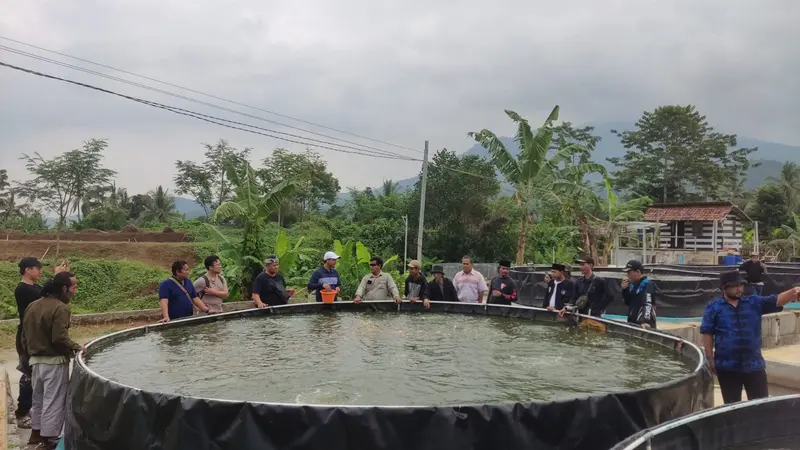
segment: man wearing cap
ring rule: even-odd
[[[448,278],[444,276],[443,266],[439,265],[433,265],[431,273],[432,272],[434,279],[430,281],[427,288],[427,292],[430,300],[433,301],[458,302],[459,301],[453,282]]]
[[[294,294],[294,289],[286,289],[286,283],[284,278],[279,272],[279,261],[276,255],[270,255],[265,260],[265,269],[256,278],[253,283],[252,290],[252,300],[257,308],[265,308],[271,305],[274,306],[285,305]]]
[[[621,284],[623,300],[629,309],[627,321],[629,323],[638,325],[644,328],[656,328],[656,301],[657,291],[654,284],[650,281],[644,273],[644,266],[640,261],[632,260],[628,262],[623,270],[627,273],[627,279],[623,279]]]
[[[483,303],[488,295],[488,289],[484,276],[474,269],[469,255],[462,258],[462,270],[455,275],[453,282],[459,301],[469,303]]]
[[[313,273],[308,283],[307,288],[309,292],[316,292],[316,302],[322,302],[321,290],[331,290],[340,291],[341,287],[341,280],[338,271],[334,268],[340,256],[330,250],[323,255],[323,265]]]
[[[18,399],[18,406],[15,412],[18,428],[31,428],[31,420],[29,415],[32,404],[33,391],[31,378],[32,370],[29,364],[29,356],[25,350],[22,340],[22,329],[25,311],[29,304],[42,297],[41,292],[42,288],[38,283],[41,277],[41,268],[46,265],[34,257],[26,257],[21,259],[18,265],[21,277],[20,281],[15,289],[14,294],[18,312],[19,322],[17,330],[15,344],[19,359],[18,370],[22,373],[19,383],[20,389]],[[53,269],[55,274],[69,270],[65,261]]]
[[[606,280],[595,275],[593,272],[595,261],[589,256],[584,256],[575,261],[579,265],[582,276],[576,279],[577,299],[586,296],[586,306],[578,312],[601,318],[609,304],[613,299],[608,292]],[[582,303],[578,300],[578,304]]]
[[[489,303],[493,304],[510,305],[517,300],[517,294],[514,281],[509,276],[511,262],[506,260],[501,260],[498,264],[498,276],[493,278],[490,283],[490,298]]]
[[[405,281],[404,294],[409,301],[414,302],[422,300],[425,308],[430,308],[430,303],[428,299],[427,288],[427,280],[421,273],[421,263],[417,260],[413,260],[408,263],[409,274]]]
[[[354,299],[354,303],[359,303],[363,300],[386,300],[392,297],[398,304],[402,301],[400,297],[399,290],[392,276],[382,272],[383,262],[382,258],[375,256],[370,259],[369,264],[371,273],[363,277],[357,289]]]
[[[780,294],[763,297],[755,295],[744,296],[745,281],[737,270],[720,274],[720,285],[722,296],[710,302],[705,309],[700,331],[703,336],[703,342],[706,356],[717,376],[725,404],[742,401],[742,387],[746,391],[748,400],[769,397],[765,362],[761,353],[762,339],[762,315],[779,311],[781,307],[792,301],[796,301],[800,296],[800,287],[794,287]]]
[[[750,259],[740,265],[739,270],[745,272],[745,276],[749,290],[754,295],[761,295],[764,286],[763,277],[767,272],[766,266],[760,261],[758,253],[752,253]]]
[[[551,280],[548,284],[548,288],[547,293],[543,301],[542,307],[550,311],[557,311],[562,310],[567,303],[574,303],[576,296],[576,290],[574,281],[566,278],[567,267],[563,264],[553,263],[551,267]]]

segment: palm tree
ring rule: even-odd
[[[149,193],[150,200],[142,213],[140,217],[140,221],[145,222],[155,221],[161,223],[168,224],[178,216],[175,206],[175,201],[173,196],[165,189],[160,184],[155,190]]]
[[[389,197],[395,194],[399,191],[399,183],[395,182],[391,180],[384,180],[381,189],[381,194],[385,197]]]
[[[771,182],[781,187],[787,200],[789,207],[793,212],[797,212],[800,205],[800,166],[793,162],[786,162],[782,167],[779,178],[771,177],[766,178]]]
[[[220,255],[233,264],[226,263],[226,270],[229,280],[233,281],[238,288],[250,286],[254,276],[260,271],[269,248],[264,238],[264,225],[269,217],[279,210],[282,203],[295,192],[300,184],[295,180],[286,180],[279,183],[267,192],[263,194],[256,171],[245,161],[231,161],[226,163],[227,178],[234,188],[235,198],[219,205],[213,215],[212,221],[216,223],[225,222],[235,222],[243,226],[243,236],[240,243],[229,238],[215,226],[207,225],[220,245]]]
[[[513,185],[516,191],[513,198],[522,206],[521,228],[517,247],[516,264],[524,263],[526,240],[529,228],[534,221],[536,212],[540,203],[562,204],[561,196],[589,195],[591,191],[580,184],[577,176],[593,172],[605,174],[605,169],[599,164],[590,162],[558,167],[561,163],[571,160],[577,146],[573,144],[560,145],[554,156],[548,159],[548,154],[554,131],[554,122],[558,119],[559,107],[557,104],[535,135],[528,122],[514,111],[506,110],[505,113],[519,126],[514,140],[519,144],[520,151],[516,159],[494,133],[487,129],[467,134],[487,149],[494,164],[507,181]]]

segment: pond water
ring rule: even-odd
[[[111,345],[91,356],[87,364],[97,373],[124,384],[152,391],[222,399],[293,403],[354,405],[456,405],[460,404],[545,401],[640,388],[673,380],[690,373],[695,365],[670,349],[625,336],[588,329],[535,323],[531,320],[436,313],[356,312],[320,313],[234,319],[155,331]]]

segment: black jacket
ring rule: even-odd
[[[509,277],[502,278],[498,276],[491,279],[488,287],[489,289],[488,303],[494,304],[511,305],[511,303],[517,301],[517,294],[515,282]],[[499,298],[492,295],[494,290],[500,291],[501,295]]]
[[[636,284],[630,283],[627,289],[622,290],[623,300],[629,309],[627,322],[640,325],[646,323],[652,328],[656,328],[656,299],[658,295],[658,291],[652,281],[644,277]]]
[[[585,295],[588,297],[588,304],[586,310],[579,311],[585,314],[590,309],[595,312],[605,311],[613,299],[608,289],[606,280],[593,274],[591,278],[587,280],[581,273],[580,277],[575,278],[576,286],[576,298]]]
[[[555,304],[555,309],[559,310],[563,308],[566,303],[574,303],[577,297],[576,292],[576,285],[572,278],[568,278],[558,284],[558,289],[556,293]],[[542,308],[547,308],[550,303],[550,299],[553,293],[555,286],[555,281],[551,280],[548,284],[548,289],[542,304]]]
[[[443,284],[441,287],[435,279],[428,283],[427,291],[428,299],[431,301],[459,302],[458,297],[454,286],[451,280],[447,278],[443,278]]]

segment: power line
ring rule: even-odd
[[[31,70],[16,66],[0,61],[0,65],[9,68],[42,77],[60,81],[91,89],[123,98],[143,104],[163,109],[178,114],[194,118],[229,128],[269,137],[289,142],[306,145],[313,148],[326,149],[339,152],[386,159],[399,159],[413,161],[420,161],[409,157],[388,156],[349,150],[290,139],[274,135],[226,124],[218,121],[226,122],[280,134],[288,134],[272,130],[254,126],[196,112],[130,96],[87,84]],[[338,144],[329,143],[324,141],[318,141],[326,144],[338,146]],[[310,139],[302,137],[300,138],[309,140]]]
[[[38,46],[10,38],[0,35],[0,39],[5,40],[36,49],[87,63],[151,81],[215,99],[229,103],[274,115],[332,131],[386,145],[418,153],[422,153],[422,151],[404,146],[358,134],[327,126],[276,112],[233,100],[228,99],[201,91],[135,73],[104,64]],[[309,130],[301,130],[307,132],[314,133]],[[291,127],[288,124],[283,126]],[[344,141],[352,144],[352,142]]]
[[[285,127],[305,132],[363,147],[364,149],[358,148],[358,150],[369,149],[386,156],[399,157],[406,157],[396,153],[335,137],[307,130],[264,118],[203,101],[150,86],[88,69],[27,52],[1,45],[0,50],[4,50],[16,54],[82,72],[145,89],[151,91],[196,103],[230,112]],[[299,136],[288,133],[278,132],[279,133],[310,140],[315,140],[303,136]],[[331,144],[353,149],[354,147],[347,146],[340,144]]]

